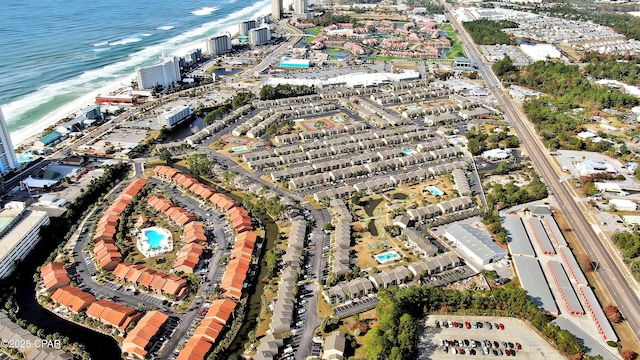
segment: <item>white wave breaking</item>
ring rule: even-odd
[[[176,27],[169,25],[166,26],[162,26],[155,28],[158,30],[167,31],[172,29]]]
[[[221,19],[203,24],[196,28],[182,33],[171,38],[162,43],[149,46],[129,55],[128,59],[96,69],[87,71],[82,74],[70,79],[56,83],[44,85],[37,90],[21,98],[2,106],[8,125],[24,116],[27,112],[51,101],[60,96],[70,95],[78,99],[54,110],[49,114],[22,129],[11,133],[15,145],[36,134],[42,129],[54,123],[63,117],[78,110],[89,103],[76,104],[80,101],[86,101],[90,99],[87,94],[97,95],[97,89],[111,87],[129,83],[133,77],[134,69],[138,66],[148,65],[156,62],[163,53],[169,54],[182,55],[187,51],[204,45],[203,40],[206,35],[227,31],[234,33],[237,28],[236,24],[239,20],[269,13],[271,0],[263,0],[248,7],[234,12]],[[124,41],[132,38],[107,43],[110,45],[130,43]],[[161,27],[167,30],[173,26]],[[61,113],[69,109],[68,113]]]
[[[131,43],[135,43],[141,41],[142,41],[142,39],[138,37],[128,37],[130,38],[126,38],[119,40],[111,42],[109,42],[109,45],[112,46],[126,45]]]
[[[192,11],[191,14],[197,16],[204,16],[211,15],[211,14],[219,9],[219,7],[215,6],[217,7],[205,7]]]

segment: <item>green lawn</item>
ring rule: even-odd
[[[309,33],[310,33],[316,37],[320,35],[321,32],[322,34],[323,29],[318,27],[312,27],[310,28],[304,29],[304,32]]]
[[[447,37],[452,43],[451,51],[446,54],[446,58],[451,59],[458,57],[464,57],[465,55],[459,40],[456,33],[451,24],[443,24],[439,27],[441,31],[445,31],[447,33]]]

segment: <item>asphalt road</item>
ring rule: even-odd
[[[532,127],[526,124],[526,117],[502,91],[500,82],[487,64],[482,61],[481,57],[463,26],[452,15],[448,15],[451,23],[456,30],[465,50],[473,65],[477,66],[492,92],[502,107],[506,118],[510,121],[528,153],[535,167],[555,198],[577,237],[582,243],[584,249],[591,258],[602,265],[598,270],[601,280],[628,323],[636,338],[640,338],[640,302],[633,292],[628,282],[594,231],[591,225],[568,190],[559,180],[551,163],[545,154],[544,149]],[[450,11],[450,5],[443,3]]]

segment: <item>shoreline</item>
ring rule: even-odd
[[[42,136],[43,130],[57,123],[87,106],[95,104],[95,97],[100,94],[107,94],[114,91],[128,87],[131,82],[136,76],[135,72],[127,76],[116,79],[71,101],[68,103],[54,109],[39,119],[19,130],[10,133],[12,144],[15,149],[22,147],[29,147]],[[237,24],[232,24],[216,33],[228,32],[234,36],[238,34],[238,29]],[[247,18],[254,18],[271,12],[271,5],[269,4]],[[183,54],[195,47],[186,44],[171,53],[173,54]],[[192,42],[204,42],[208,36]],[[203,43],[197,46],[204,49]]]

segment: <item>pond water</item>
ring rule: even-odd
[[[393,199],[398,200],[403,200],[407,199],[408,196],[406,194],[402,193],[394,193],[392,197]]]

